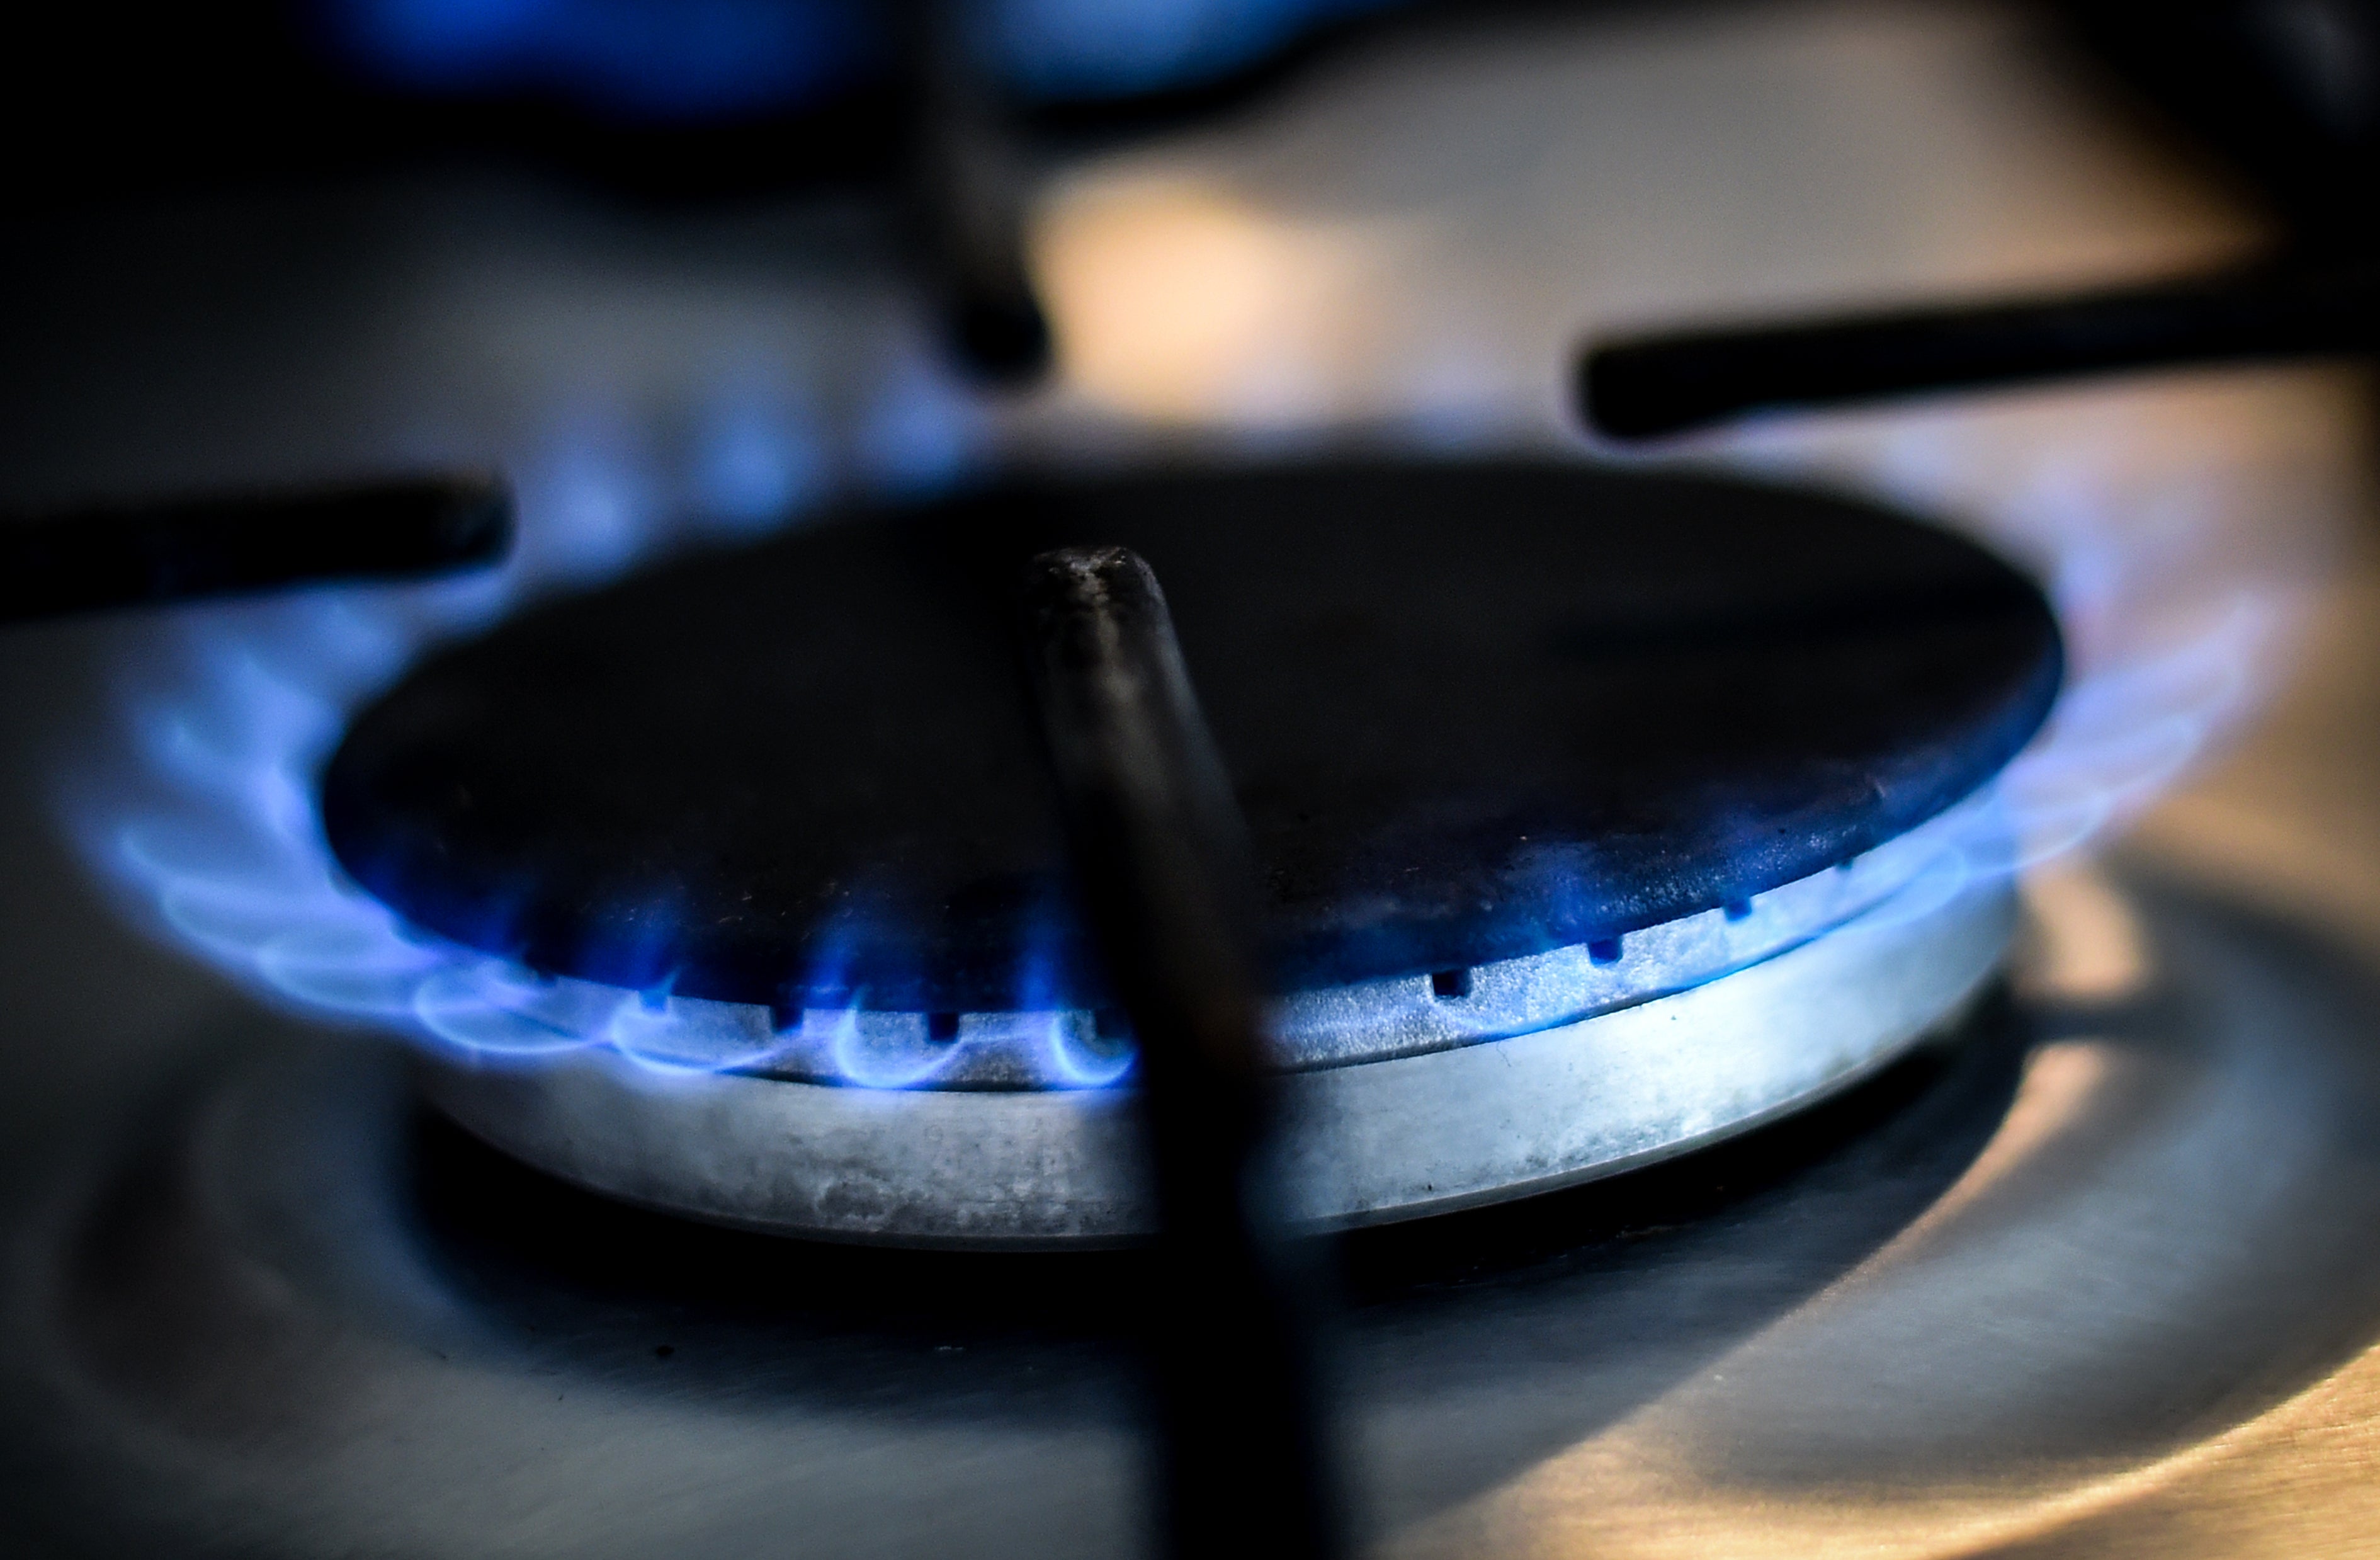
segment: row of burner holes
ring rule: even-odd
[[[1439,1000],[1459,1000],[1470,996],[1473,987],[1473,970],[1467,967],[1432,972],[1429,979],[1432,996]],[[955,1012],[932,1012],[927,1016],[928,1040],[938,1044],[954,1043],[958,1038],[961,1016]],[[1095,1012],[1096,1032],[1102,1041],[1120,1042],[1128,1038],[1129,1030],[1122,1014],[1103,1008]],[[1622,955],[1622,938],[1614,937],[1591,940],[1586,945],[1591,962],[1601,967],[1618,963]],[[1749,900],[1733,900],[1724,905],[1724,913],[1730,921],[1748,918],[1752,908]]]
[[[1456,1000],[1468,997],[1472,993],[1473,971],[1467,968],[1434,971],[1430,977],[1431,994],[1439,1000]],[[1591,962],[1598,967],[1618,963],[1622,954],[1622,938],[1615,936],[1589,941],[1586,946]],[[1753,908],[1748,898],[1727,901],[1723,907],[1725,918],[1731,922],[1749,918]]]

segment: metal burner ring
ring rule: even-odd
[[[1501,1041],[1293,1074],[1286,1086],[1297,1114],[1284,1176],[1300,1222],[1318,1228],[1393,1221],[1548,1190],[1652,1162],[1752,1127],[1850,1085],[1957,1018],[1994,973],[2015,926],[2014,887],[1999,875],[1949,885],[1928,875],[1829,933],[1688,991]],[[629,1201],[728,1225],[816,1237],[926,1247],[1048,1247],[1129,1241],[1154,1228],[1126,1091],[883,1091],[736,1074],[663,1074],[608,1050],[588,1049],[529,1066],[439,1056],[424,1064],[427,1095],[469,1131],[546,1172]]]

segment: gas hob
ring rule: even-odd
[[[1755,1103],[1725,1141],[1611,1179],[1342,1237],[1330,1374],[1359,1540],[1393,1554],[2060,1551],[2346,1552],[2368,1524],[2371,1132],[2380,1096],[2366,955],[2380,948],[2380,833],[2359,784],[2374,625],[2358,508],[2364,433],[2344,375],[2296,369],[2117,384],[1747,429],[1602,481],[1819,486],[1960,530],[2042,579],[2066,640],[2065,687],[2010,853],[2025,916],[1996,982],[1957,990],[1784,1115]],[[2252,244],[2256,229],[2045,64],[2023,23],[1988,9],[1815,6],[1716,18],[1507,22],[1349,57],[1246,118],[1058,173],[1046,187],[1036,239],[1067,372],[1035,403],[978,398],[941,373],[898,293],[877,279],[868,215],[825,206],[654,225],[503,179],[74,215],[43,230],[24,378],[67,387],[10,429],[19,496],[289,477],[401,457],[502,463],[521,491],[521,572],[553,605],[464,596],[442,631],[494,647],[541,614],[594,613],[749,545],[796,559],[824,530],[759,534],[832,498],[929,509],[991,464],[1061,468],[1090,488],[1141,468],[1513,459],[1577,469],[1552,389],[1575,331],[1686,312],[2143,273]],[[159,795],[252,798],[259,734],[334,745],[366,696],[407,683],[407,587],[10,633],[6,1054],[14,1088],[0,1442],[18,1542],[30,1553],[1117,1553],[1143,1541],[1148,1432],[1133,1339],[1147,1260],[1134,1252],[878,1249],[718,1228],[583,1189],[598,1177],[504,1130],[356,1011],[303,1005],[324,966],[263,957],[171,877],[107,853]],[[969,1024],[1001,1005],[954,985],[868,1006],[740,984],[723,955],[711,989],[651,996],[650,971],[544,961],[618,993],[647,1038],[682,998],[760,1013],[768,1038],[846,1011],[903,1015],[877,1048],[734,1057],[738,1082],[859,1096],[824,1068],[983,1059],[953,1109],[1032,1092]],[[1430,1024],[1490,993],[1479,970],[1572,946],[1596,980],[1649,927],[1577,914],[1575,941],[1439,947],[1354,974],[1402,981]],[[330,633],[359,659],[311,684],[242,650]],[[1075,1015],[1078,1066],[1122,1065],[1091,989],[1018,1008]],[[345,868],[423,923],[426,902],[349,834]],[[1669,908],[1753,927],[1777,881]],[[1198,670],[1197,572],[1172,592]],[[1192,272],[1204,312],[1148,307]],[[244,700],[213,725],[191,688]],[[2172,779],[2244,725],[2231,756]],[[2134,828],[2101,866],[2075,850]]]

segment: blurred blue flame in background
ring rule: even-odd
[[[68,779],[70,818],[91,860],[176,942],[267,997],[314,1016],[388,1029],[462,1056],[524,1059],[598,1046],[657,1070],[745,1068],[825,1058],[843,1080],[883,1088],[930,1086],[960,1053],[996,1047],[1028,1063],[1019,1082],[1094,1089],[1129,1076],[1130,1047],[1103,1040],[1091,1015],[1040,1005],[1050,984],[1032,961],[1015,973],[1019,1012],[961,1015],[959,1034],[935,1039],[921,1015],[872,1015],[859,992],[844,1006],[787,1015],[546,976],[409,929],[340,872],[324,841],[314,786],[351,713],[437,640],[480,629],[538,591],[589,587],[672,547],[759,536],[856,485],[881,494],[931,493],[980,463],[986,420],[916,340],[837,332],[841,302],[807,313],[733,314],[728,350],[704,360],[683,415],[634,400],[632,365],[534,338],[527,401],[545,421],[507,454],[521,502],[521,546],[499,574],[423,586],[352,589],[191,609],[156,622],[117,700],[124,750]],[[2173,536],[2207,522],[2208,483],[2162,463],[2151,485],[2047,476],[2035,493],[1957,494],[1959,471],[2022,464],[1970,449],[1977,423],[1921,418],[1828,471],[1826,460],[1746,443],[1708,451],[1731,469],[1850,478],[1923,514],[1965,513],[2025,530],[2074,648],[2074,676],[2045,730],[1996,783],[1991,804],[1963,810],[1899,904],[1904,914],[2087,844],[2139,811],[2252,701],[2294,612],[2290,598],[2252,575],[2199,567],[2183,614],[2149,633],[2115,632],[2170,596],[2157,555],[2189,553],[2135,521],[2160,503],[2175,506]],[[338,0],[346,35],[393,71],[457,85],[557,82],[626,111],[709,112],[798,97],[877,57],[871,8],[820,0]],[[1050,94],[1183,83],[1244,61],[1358,0],[989,0],[976,14],[1016,81]],[[1469,360],[1426,358],[1389,424],[1398,447],[1445,453],[1510,445],[1522,420],[1475,384]],[[1221,408],[1201,433],[1242,459],[1304,452],[1330,443],[1330,407],[1257,384],[1254,408]],[[621,358],[687,334],[681,313],[635,314],[642,282],[557,317],[554,338],[618,333]],[[475,348],[515,308],[513,274],[498,266],[489,299],[423,311]],[[865,382],[857,401],[814,407],[802,387],[839,376]],[[1094,422],[1068,445],[1129,453],[1134,433]],[[2016,448],[2055,444],[2038,420],[2020,426]]]
[[[869,6],[832,0],[334,0],[328,18],[335,40],[371,73],[402,87],[436,91],[554,91],[627,116],[686,119],[798,106],[831,95],[856,75],[878,67],[882,50]]]
[[[899,8],[865,0],[324,0],[324,28],[340,50],[369,73],[401,88],[441,92],[552,92],[626,117],[683,120],[801,109],[883,74],[890,61],[889,25]],[[1045,100],[1095,99],[1196,85],[1247,67],[1323,21],[1394,4],[1396,0],[976,0],[965,8],[979,52],[995,73],[1022,96]]]

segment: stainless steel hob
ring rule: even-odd
[[[2353,1553],[2371,1528],[2373,1128],[2380,1099],[2368,959],[2380,954],[2380,823],[2365,781],[2374,626],[2353,384],[2327,371],[2118,384],[1758,431],[1700,446],[1703,458],[1835,479],[1970,527],[2049,576],[2077,655],[2074,762],[2033,781],[2026,927],[2002,988],[1941,1037],[1813,1112],[1620,1181],[1350,1238],[1335,1379],[1364,1541],[1398,1554]],[[871,277],[865,220],[821,211],[645,227],[518,183],[409,185],[323,205],[270,195],[55,219],[25,293],[24,381],[57,387],[7,430],[16,496],[311,475],[392,457],[500,459],[519,473],[530,561],[581,582],[626,564],[662,515],[759,516],[836,484],[917,485],[994,453],[1554,441],[1559,360],[1581,324],[1871,294],[2125,274],[2238,250],[2256,229],[2061,75],[2022,18],[1969,7],[1811,6],[1702,18],[1483,24],[1430,51],[1355,55],[1249,118],[1055,178],[1038,231],[1055,314],[1080,344],[1054,406],[986,406],[939,377],[899,299]],[[1134,1256],[864,1251],[714,1230],[625,1207],[530,1173],[423,1110],[405,1055],[364,1030],[279,1016],[191,962],[155,879],[90,871],[119,718],[155,710],[142,668],[225,679],[219,629],[300,603],[12,632],[0,650],[11,758],[1,914],[8,1102],[0,1454],[10,1539],[27,1554],[1111,1553],[1141,1542],[1145,1429],[1129,1340]],[[2056,853],[2198,763],[2102,867]],[[225,753],[201,726],[176,754],[202,778]],[[1191,273],[1204,312],[1144,307]],[[2262,722],[2212,769],[2197,752],[2254,714]]]

